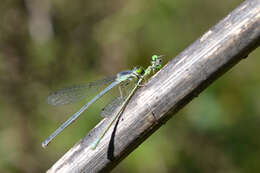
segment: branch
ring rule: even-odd
[[[249,53],[259,46],[260,42],[260,0],[249,0],[244,2],[232,12],[171,61],[160,71],[149,80],[144,87],[140,87],[133,96],[122,115],[104,137],[94,151],[89,148],[91,144],[109,122],[109,118],[103,120],[72,148],[58,161],[48,171],[49,173],[58,172],[66,173],[67,172],[103,172],[111,170],[115,166],[139,145],[178,111],[207,87],[221,75],[232,67],[242,59],[247,57]]]

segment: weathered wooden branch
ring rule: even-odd
[[[149,80],[144,87],[140,87],[132,98],[119,120],[107,133],[95,150],[90,150],[90,145],[93,141],[100,133],[104,127],[109,121],[109,119],[105,119],[101,122],[47,171],[50,172],[74,173],[83,172],[103,172],[111,170],[114,167],[149,136],[185,105],[226,71],[231,68],[242,59],[247,57],[249,53],[259,46],[260,42],[260,0],[249,0],[244,2],[232,12],[171,61],[160,71]]]

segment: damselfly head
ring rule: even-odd
[[[162,65],[162,57],[165,55],[158,55],[160,56],[156,55],[154,55],[153,54],[151,63],[153,68],[157,70],[161,69]]]

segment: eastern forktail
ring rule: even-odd
[[[98,81],[79,86],[72,87],[59,90],[51,94],[50,95],[47,100],[49,104],[54,105],[59,105],[71,103],[77,100],[81,99],[85,97],[90,93],[100,88],[106,84],[111,83],[103,90],[91,100],[83,106],[80,110],[75,113],[66,121],[55,131],[44,141],[42,143],[42,147],[46,147],[52,140],[56,136],[63,130],[78,118],[90,105],[96,101],[102,96],[116,86],[119,85],[119,89],[122,100],[118,101],[113,101],[103,110],[110,109],[107,114],[112,114],[116,111],[112,119],[100,136],[92,145],[91,149],[95,149],[98,144],[110,127],[120,114],[138,87],[144,79],[146,77],[157,70],[158,70],[162,67],[161,60],[161,56],[153,55],[152,58],[151,64],[146,70],[142,67],[138,66],[131,70],[119,72],[116,77],[112,77],[108,78]],[[134,87],[125,99],[122,98],[122,92],[120,86],[127,84],[132,81],[135,81]],[[86,90],[87,91],[83,94],[81,92]]]

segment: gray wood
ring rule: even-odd
[[[49,173],[58,172],[66,173],[91,172],[105,172],[110,170],[114,167],[149,136],[161,126],[175,113],[179,110],[226,71],[242,59],[247,57],[249,53],[259,46],[260,42],[260,0],[249,0],[244,2],[216,25],[213,27],[175,58],[166,64],[163,69],[156,74],[148,81],[144,87],[140,87],[130,101],[119,120],[107,133],[95,150],[91,150],[89,147],[94,138],[99,135],[103,128],[108,123],[109,119],[105,119],[99,123],[96,127],[74,146],[58,161],[48,170]]]

